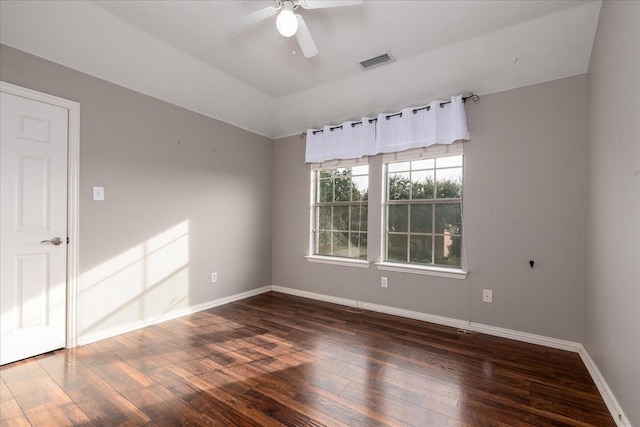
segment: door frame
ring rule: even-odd
[[[80,121],[80,103],[4,82],[0,80],[0,91],[9,94],[61,107],[68,110],[67,177],[67,230],[68,242],[67,247],[66,316],[66,348],[72,348],[78,346],[78,331],[79,277],[79,169]]]

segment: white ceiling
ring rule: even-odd
[[[402,1],[364,0],[362,5],[328,9],[300,10],[321,52],[316,57],[305,59],[293,38],[282,38],[275,29],[275,16],[234,37],[224,32],[223,25],[261,8],[275,4],[275,0],[227,1],[1,1],[0,6],[0,42],[95,76],[271,138],[295,135],[306,129],[429,103],[434,99],[472,92],[483,95],[587,72],[601,1],[554,1]],[[357,62],[390,51],[397,62],[362,72]]]

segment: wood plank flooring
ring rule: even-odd
[[[0,367],[1,426],[142,426],[216,425],[227,426],[591,426],[616,426],[578,354],[479,334],[465,334],[448,327],[371,312],[355,314],[340,306],[271,292],[70,350],[61,350]]]

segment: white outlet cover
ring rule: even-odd
[[[93,200],[96,201],[102,201],[106,198],[105,197],[104,187],[93,186]]]

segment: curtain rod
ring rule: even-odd
[[[464,103],[469,99],[470,99],[475,103],[479,102],[479,96],[472,92],[467,96],[461,98]],[[411,113],[415,114],[421,110],[425,110],[429,111],[431,107],[429,105],[424,107],[414,108]],[[399,112],[400,113],[390,114],[385,116],[386,120],[396,116],[402,117],[403,113]],[[447,104],[451,103],[451,101],[444,101],[439,103],[439,107],[442,108]],[[343,125],[338,125],[329,128],[331,132],[335,129],[342,129]],[[360,121],[351,123],[351,127],[355,127],[357,125],[361,125],[363,121]],[[307,132],[303,131],[300,135],[300,139],[302,139],[306,136]],[[323,129],[315,130],[314,129],[313,134],[322,133]],[[371,123],[375,122],[379,119],[376,118],[367,120]]]

